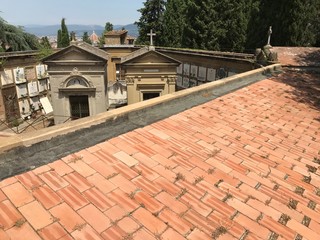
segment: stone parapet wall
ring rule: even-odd
[[[223,95],[261,80],[268,77],[273,73],[281,71],[281,65],[277,64],[243,73],[188,89],[163,96],[107,112],[101,113],[95,116],[85,118],[29,133],[8,137],[0,141],[0,180],[49,163],[60,158],[103,141],[135,129],[145,126],[216,98]]]

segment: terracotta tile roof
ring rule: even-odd
[[[273,47],[273,51],[277,52],[278,54],[278,59],[282,65],[289,66],[320,67],[320,48],[306,47]]]
[[[279,76],[264,80],[140,129],[132,131],[23,174],[0,181],[0,239],[187,239],[320,239],[320,159],[319,76],[306,73],[287,72]]]
[[[125,34],[129,33],[128,32],[128,30],[113,30],[108,32],[107,33],[106,31],[105,36],[117,36]]]

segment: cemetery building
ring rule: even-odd
[[[107,77],[106,71],[108,59],[108,54],[104,51],[83,42],[73,42],[70,46],[59,51],[43,59],[43,62],[48,65],[48,72],[50,75],[51,85],[52,103],[54,111],[54,116],[55,124],[59,124],[67,121],[97,114],[108,110]]]
[[[16,122],[16,124],[25,118],[29,118],[34,114],[43,109],[41,101],[45,99],[47,103],[50,98],[50,85],[49,76],[47,72],[47,66],[43,64],[38,60],[36,51],[29,51],[27,52],[1,53],[0,78],[0,124],[3,124],[11,122]]]
[[[125,43],[129,38],[125,30],[107,32],[105,46],[101,49],[82,42],[72,42],[70,46],[57,52],[43,59],[43,64],[29,63],[30,60],[18,63],[12,60],[2,70],[2,80],[0,104],[0,109],[6,121],[12,121],[12,116],[24,118],[29,115],[31,111],[38,110],[41,106],[41,98],[48,97],[53,108],[54,122],[58,124],[71,120],[93,115],[126,105],[165,95],[184,89],[221,79],[239,73],[254,69],[254,56],[250,54],[226,53],[195,50],[170,49],[151,46],[154,34],[150,33],[151,47],[140,47]],[[16,100],[12,101],[13,94],[8,94],[9,91],[17,95]],[[30,65],[34,65],[34,70],[37,77],[32,76],[33,71]],[[31,53],[22,53],[26,56]]]
[[[121,59],[121,77],[126,80],[128,96],[128,104],[132,104],[138,102],[161,96],[175,92],[175,88],[177,68],[181,63],[174,59],[156,51],[154,47],[151,46],[142,48],[126,56]]]
[[[127,39],[128,31],[126,30],[113,30],[106,33],[105,34],[105,44],[108,45],[123,45],[127,44]]]

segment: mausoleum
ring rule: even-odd
[[[104,51],[83,42],[73,42],[70,46],[49,56],[42,61],[48,65],[48,72],[50,75],[51,85],[52,103],[54,111],[54,116],[55,124],[59,124],[71,120],[94,115],[107,111],[108,107],[107,80],[107,76],[106,71],[108,59],[108,54]]]

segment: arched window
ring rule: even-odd
[[[78,78],[73,78],[68,81],[66,85],[67,88],[88,88],[88,84],[84,79],[77,77]]]

